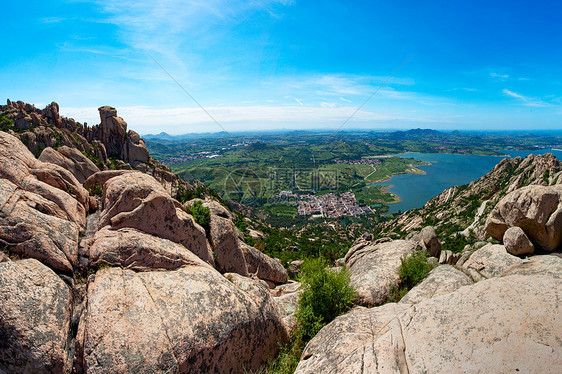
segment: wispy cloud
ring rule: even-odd
[[[68,20],[64,17],[45,17],[40,19],[41,22],[44,23],[48,24],[53,23],[57,23]]]
[[[490,72],[490,77],[495,78],[501,80],[505,80],[509,78],[510,76],[507,74],[502,74],[495,72]]]
[[[123,0],[117,2],[113,0],[92,0],[109,16],[101,22],[111,23],[117,26],[123,42],[137,49],[156,52],[166,55],[177,53],[180,46],[187,38],[191,44],[200,42],[208,43],[209,39],[221,34],[221,29],[228,29],[229,25],[239,22],[257,11],[262,11],[270,15],[274,15],[277,7],[291,5],[294,1],[286,0],[255,0],[251,1],[237,0],[165,0],[161,1],[145,0]]]
[[[503,89],[502,92],[506,95],[513,98],[517,99],[522,105],[534,107],[545,107],[553,105],[551,104],[539,99],[526,96],[508,89]]]

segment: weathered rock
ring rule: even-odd
[[[127,138],[124,144],[121,153],[121,157],[124,161],[129,163],[134,166],[139,163],[144,163],[148,162],[150,158],[149,153],[146,147],[144,140],[140,138],[139,134],[134,131],[129,130],[127,134]]]
[[[520,227],[514,226],[516,227],[511,227],[506,230],[503,236],[503,243],[508,253],[515,255],[521,255],[532,254],[534,251],[534,246],[526,235],[524,231]]]
[[[279,261],[268,256],[259,250],[240,241],[240,247],[244,256],[245,261],[247,265],[247,271],[251,274],[255,274],[258,278],[277,283],[284,283],[287,281],[288,275],[287,271]]]
[[[441,265],[432,270],[428,276],[421,282],[409,291],[400,301],[400,303],[404,303],[415,304],[428,299],[452,292],[463,286],[469,285],[474,283],[471,278],[461,271],[456,269],[450,265]]]
[[[132,373],[173,372],[206,373],[240,373],[247,369],[256,370],[276,353],[278,342],[287,340],[287,334],[279,313],[267,290],[263,289],[258,283],[248,278],[229,281],[213,269],[200,266],[186,266],[174,271],[135,273],[131,271],[115,268],[102,269],[96,273],[94,282],[88,286],[88,304],[85,317],[84,348],[85,373],[105,373],[109,372]]]
[[[91,266],[95,267],[103,263],[137,271],[149,271],[158,269],[173,270],[185,265],[211,266],[181,245],[131,228],[124,228],[117,230],[112,230],[105,228],[96,232],[92,244],[89,248],[89,257]]]
[[[475,281],[481,279],[481,277],[486,278],[496,277],[512,266],[519,264],[523,261],[519,258],[508,253],[503,245],[489,244],[474,252],[470,257],[462,266],[467,269]]]
[[[441,244],[439,241],[434,228],[431,226],[427,226],[422,229],[420,235],[420,244],[431,256],[439,258],[441,250]]]
[[[84,188],[88,189],[92,189],[98,186],[103,187],[106,182],[110,179],[128,173],[139,172],[134,170],[106,170],[104,171],[100,171],[94,174],[87,178],[87,180],[83,184]]]
[[[126,173],[108,180],[104,185],[104,208],[101,213],[98,229],[109,226],[113,229],[118,229],[127,227],[136,229],[181,244],[207,263],[214,265],[211,249],[206,239],[205,230],[194,221],[193,217],[179,208],[180,204],[169,196],[160,184],[152,177],[142,173]]]
[[[127,131],[127,124],[121,117],[117,116],[117,111],[115,108],[108,106],[103,106],[97,109],[99,110],[101,123],[99,127],[100,131],[99,138],[104,145],[107,152],[108,156],[120,156],[123,145],[125,143]]]
[[[486,280],[470,286],[461,287],[457,291],[423,301],[414,305],[392,303],[370,309],[364,309],[339,317],[320,331],[307,345],[295,373],[457,373],[505,373],[510,372],[557,373],[562,364],[562,326],[559,319],[562,307],[558,301],[562,295],[562,280],[546,276],[511,276]]]
[[[235,273],[245,276],[249,276],[248,267],[241,246],[240,234],[239,231],[231,220],[211,213],[209,238],[215,254],[216,267],[219,271]]]
[[[67,357],[67,344],[70,332],[72,294],[68,286],[51,270],[37,261],[32,259],[0,263],[0,373],[60,373],[69,372],[71,358]]]
[[[545,186],[533,185],[515,190],[504,197],[494,208],[488,217],[486,224],[486,229],[490,236],[501,241],[508,227],[520,227],[534,244],[545,251],[553,251],[560,247],[562,240],[562,185]]]
[[[22,189],[39,195],[56,204],[57,209],[51,210],[49,214],[74,222],[83,228],[85,224],[86,209],[88,201],[88,193],[71,173],[57,165],[42,162],[36,159],[20,140],[0,130],[0,178],[6,179]]]
[[[355,251],[348,257],[346,254],[346,265],[351,274],[351,282],[357,292],[361,304],[367,306],[379,305],[385,302],[391,286],[395,285],[399,282],[398,269],[401,263],[400,259],[405,255],[410,253],[415,249],[417,244],[413,242],[404,240],[397,240],[395,241],[385,242],[373,245],[369,245],[358,250],[350,249]]]
[[[14,184],[5,179],[0,179],[0,243],[7,247],[9,251],[27,258],[35,258],[53,269],[68,272],[72,271],[77,262],[79,228],[76,224],[45,213],[59,208],[54,203],[35,194],[21,189]]]
[[[300,274],[300,270],[304,262],[303,260],[294,260],[289,263],[289,269],[288,271],[291,276],[294,277]],[[341,258],[340,266],[345,266],[345,260]]]
[[[202,205],[209,208],[212,215],[215,215],[223,218],[227,218],[233,220],[237,217],[225,207],[216,201],[214,200],[207,200],[193,199],[186,203],[186,206],[191,204],[195,201],[202,201]]]
[[[509,268],[501,274],[501,276],[518,275],[546,275],[558,278],[562,278],[562,258],[552,255],[540,255],[531,257],[518,264],[515,265]]]
[[[296,293],[285,294],[281,296],[274,298],[277,304],[287,330],[291,334],[294,332],[297,326],[296,311],[298,306],[298,302],[300,294],[300,292],[294,292]]]
[[[89,159],[76,149],[65,146],[61,146],[57,151],[49,147],[44,149],[39,158],[40,161],[56,164],[71,172],[78,181],[80,183],[84,183],[87,179],[89,177],[99,171],[99,168]]]

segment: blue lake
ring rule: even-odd
[[[388,182],[378,183],[374,185],[391,185],[389,192],[394,193],[403,201],[389,206],[389,212],[405,211],[422,207],[427,201],[441,193],[442,191],[455,185],[462,185],[478,179],[485,174],[491,171],[495,165],[501,161],[503,157],[489,156],[438,154],[427,154],[412,152],[398,155],[400,157],[414,158],[423,161],[433,162],[432,164],[417,167],[425,171],[426,175],[402,174],[392,176]],[[505,154],[511,157],[525,157],[530,154],[536,154],[553,153],[558,159],[562,160],[562,151],[556,150],[524,151],[512,151],[506,150]]]

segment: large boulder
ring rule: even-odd
[[[287,333],[277,309],[268,291],[257,282],[249,278],[228,280],[215,270],[204,266],[186,266],[174,271],[146,272],[137,273],[119,268],[108,268],[98,271],[88,287],[88,303],[84,318],[83,362],[86,373],[106,373],[110,372],[129,373],[176,372],[193,373],[243,373],[245,369],[256,370],[276,353],[279,342],[287,340]]]
[[[70,335],[70,329],[72,297],[71,290],[51,269],[32,259],[0,263],[0,373],[63,373],[70,372],[70,360],[67,356],[67,346]]]
[[[474,283],[470,277],[461,271],[450,265],[441,265],[432,270],[426,278],[407,293],[400,301],[400,303],[406,303],[415,304],[428,299],[452,292],[463,286],[470,285]]]
[[[351,274],[351,282],[358,294],[360,304],[367,306],[372,306],[381,304],[386,301],[390,288],[399,282],[398,270],[401,264],[402,257],[413,252],[417,245],[415,242],[403,240],[394,240],[365,246],[358,249],[352,248],[353,252],[350,256],[346,256],[346,265]]]
[[[76,224],[47,213],[57,211],[58,205],[38,195],[21,189],[6,179],[0,179],[0,243],[13,253],[26,258],[34,258],[42,262],[46,265],[56,270],[70,273],[76,265],[78,260],[78,248],[79,228]]]
[[[75,148],[71,148],[67,146],[62,146],[56,150],[50,147],[44,149],[39,158],[40,161],[58,165],[71,172],[80,183],[84,183],[90,176],[101,170],[87,157]]]
[[[432,256],[438,258],[440,254],[441,250],[441,244],[439,241],[434,228],[431,226],[427,226],[422,229],[420,235],[420,243],[423,248]]]
[[[78,224],[82,229],[85,225],[86,213],[89,201],[88,193],[70,172],[57,165],[38,161],[19,139],[7,133],[0,131],[0,178],[8,180],[23,190],[37,194],[57,205],[57,209],[48,213]]]
[[[475,281],[487,278],[496,277],[501,275],[505,271],[512,266],[522,263],[523,260],[508,253],[503,245],[493,244],[488,244],[473,253],[470,257],[463,265]]]
[[[211,213],[210,220],[209,238],[215,254],[216,267],[219,271],[235,273],[245,276],[249,276],[248,267],[241,246],[241,234],[231,219],[227,218]]]
[[[112,230],[105,228],[96,232],[88,251],[91,267],[97,267],[103,264],[120,267],[137,271],[149,271],[158,269],[173,270],[185,265],[210,266],[180,244],[130,228],[124,228],[117,230]]]
[[[520,227],[515,226],[507,229],[503,236],[503,242],[508,253],[515,255],[523,255],[532,254],[534,251],[534,246],[525,233]]]
[[[507,228],[515,226],[520,227],[534,244],[541,249],[547,251],[553,251],[559,248],[562,242],[562,185],[543,186],[537,185],[531,185],[511,192],[498,202],[488,217],[486,224],[486,229],[489,235],[498,240],[502,240]]]
[[[205,230],[194,221],[193,217],[183,210],[180,203],[170,197],[160,184],[152,177],[143,173],[127,173],[111,178],[104,184],[103,197],[103,203],[104,209],[101,213],[98,229],[109,226],[113,229],[132,228],[181,244],[209,264],[214,265],[211,249],[207,241]]]
[[[369,309],[363,309],[341,316],[323,328],[307,345],[295,373],[452,373],[558,373],[562,363],[562,325],[560,321],[562,289],[562,280],[547,276],[519,276],[489,279],[413,305],[392,303]]]
[[[246,262],[248,272],[255,275],[260,279],[262,279],[277,283],[287,283],[288,272],[278,260],[272,258],[255,248],[241,242],[240,246]]]

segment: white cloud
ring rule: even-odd
[[[503,89],[502,92],[506,95],[508,96],[516,99],[524,105],[526,106],[537,107],[545,107],[553,105],[539,99],[534,98],[525,96],[516,92],[507,89]]]
[[[490,77],[495,78],[501,80],[505,80],[509,78],[509,75],[507,74],[501,74],[494,72],[490,72]]]

